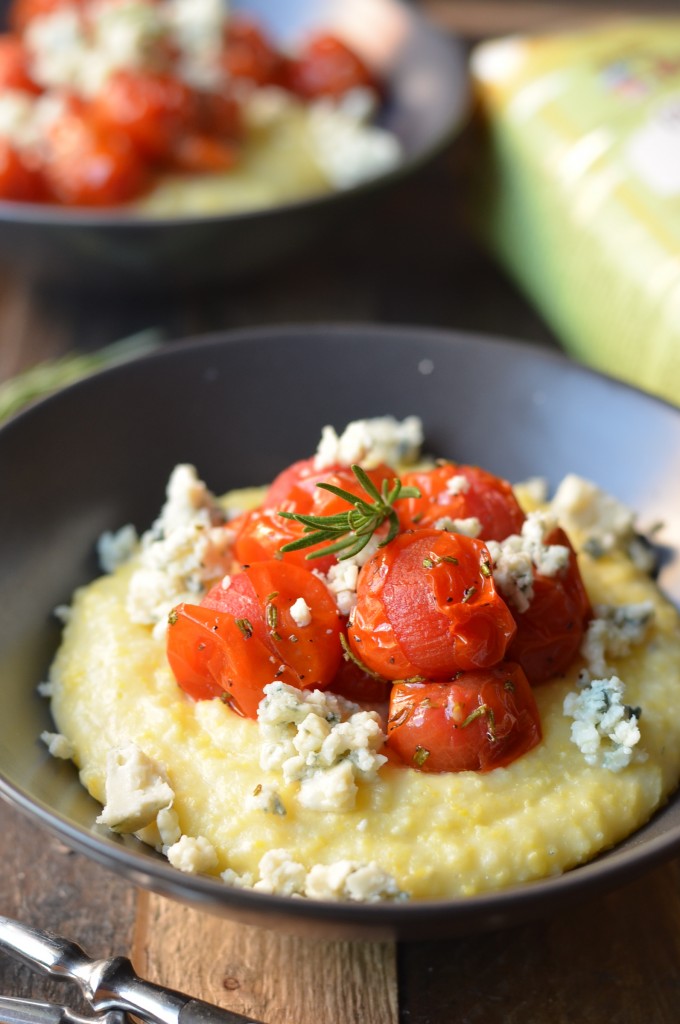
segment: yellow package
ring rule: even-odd
[[[516,37],[481,44],[472,55],[472,69],[479,105],[482,141],[475,183],[475,216],[487,241],[529,295],[573,357],[680,405],[680,17],[607,24],[597,29],[549,37]]]

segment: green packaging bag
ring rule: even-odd
[[[484,237],[545,317],[572,356],[592,366],[680,405],[680,17],[609,24],[593,30],[548,37],[516,37],[483,43],[472,54],[472,71],[478,103],[481,141],[474,185],[474,215]]]

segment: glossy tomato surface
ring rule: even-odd
[[[540,717],[531,688],[521,667],[514,663],[506,662],[490,669],[464,673],[453,682],[399,683],[393,686],[390,703],[387,746],[406,765],[428,772],[487,771],[507,765],[537,745],[541,739]]]
[[[489,551],[482,542],[462,535],[433,530],[417,530],[399,534],[392,542],[375,553],[360,572],[357,600],[348,633],[350,646],[357,657],[371,670],[393,680],[420,677],[431,679],[451,679],[458,671],[489,667],[502,660],[516,627],[509,609],[496,590],[491,571]]]
[[[404,485],[417,487],[422,497],[407,499],[399,505],[399,517],[403,528],[433,527],[442,519],[460,520],[474,518],[479,520],[481,527],[480,537],[485,540],[501,540],[512,534],[520,532],[525,516],[508,481],[494,475],[479,467],[446,462],[433,468],[404,473],[402,478]]]
[[[242,714],[255,719],[265,685],[276,680],[301,688],[328,688],[341,663],[340,622],[335,602],[322,582],[305,569],[273,561],[257,563],[212,588],[199,606],[180,605],[171,618],[167,636],[168,657],[179,686],[198,699],[214,697],[220,688],[229,704]],[[290,611],[301,601],[305,603],[308,621],[301,620],[301,613]]]

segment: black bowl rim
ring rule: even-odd
[[[364,903],[300,900],[227,886],[218,879],[178,872],[161,856],[138,846],[139,840],[116,842],[84,829],[27,795],[0,773],[0,796],[77,850],[138,884],[184,902],[197,904],[225,916],[240,916],[267,926],[266,915],[273,924],[281,920],[289,930],[295,930],[295,923],[319,922],[323,926],[346,928],[352,935],[370,940],[393,936],[417,941],[428,937],[433,926],[453,935],[505,927],[552,913],[590,894],[610,891],[680,853],[680,827],[617,851],[616,846],[604,851],[599,857],[554,876],[522,883],[497,891],[451,899]],[[575,362],[560,351],[498,335],[405,324],[317,323],[257,326],[188,336],[160,349],[101,370],[35,402],[0,426],[0,435],[21,428],[21,421],[34,415],[42,406],[61,401],[100,378],[128,372],[137,364],[182,358],[189,352],[203,354],[214,348],[295,334],[353,334],[359,330],[363,337],[418,337],[444,344],[475,345],[486,349],[486,359],[499,350],[572,371],[599,381],[606,387],[628,394],[637,401],[668,410],[680,417],[680,409],[664,399],[649,394],[597,370]],[[663,813],[663,805],[652,817]]]

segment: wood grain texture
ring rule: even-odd
[[[133,953],[136,970],[150,979],[271,1024],[398,1024],[397,998],[396,956],[394,944],[312,940],[234,923],[170,901],[162,897],[147,893],[139,895]]]

